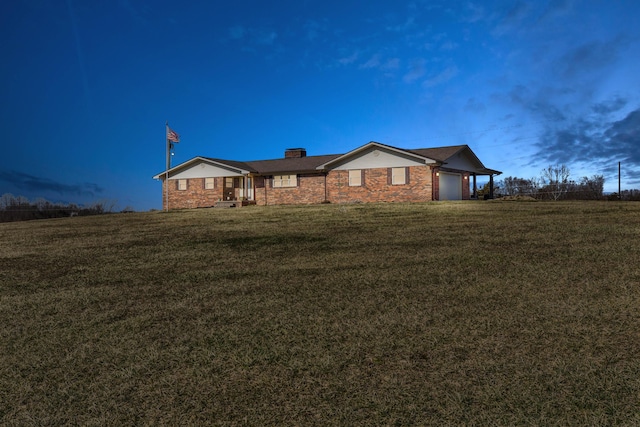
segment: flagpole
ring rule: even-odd
[[[168,178],[169,180],[170,158],[169,140],[168,129],[169,131],[168,120],[165,125],[165,132],[166,154],[166,165],[165,188],[165,202],[166,204],[165,209],[168,213],[169,207],[169,185]]]
[[[167,121],[165,125],[166,154],[166,161],[165,184],[165,191],[166,211],[169,211],[169,171],[171,168],[171,149],[173,148],[173,144],[179,142],[180,138],[178,134],[170,128]]]

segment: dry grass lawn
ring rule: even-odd
[[[464,202],[454,203],[300,206],[123,214],[0,224],[0,424],[9,426],[102,425],[524,425],[533,426],[640,425],[640,204],[607,202]]]

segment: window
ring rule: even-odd
[[[187,190],[187,179],[179,179],[178,182],[178,190],[183,191],[183,190]]]
[[[297,187],[297,175],[273,175],[273,188],[286,187]]]
[[[215,178],[205,178],[204,188],[207,189],[214,189],[215,182]]]
[[[406,184],[406,168],[402,167],[400,168],[392,168],[392,185],[402,185]]]
[[[349,170],[349,186],[361,186],[362,184],[362,171],[360,170]]]

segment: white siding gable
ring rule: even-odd
[[[382,149],[378,147],[371,147],[371,148],[356,154],[332,168],[336,170],[363,169],[401,167],[405,167],[425,165],[425,161],[414,157],[402,155],[401,153],[394,152]]]
[[[446,159],[446,164],[443,165],[443,167],[448,168],[469,171],[474,171],[482,165],[478,165],[476,161],[474,161],[473,156],[466,151],[462,151]]]
[[[171,179],[178,179],[201,178],[210,177],[223,177],[242,176],[244,175],[237,170],[224,168],[218,165],[208,163],[204,161],[200,161],[189,166],[189,167],[175,173],[171,173]]]

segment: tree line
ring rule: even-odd
[[[0,198],[0,222],[7,222],[78,216],[99,215],[113,212],[116,204],[116,201],[111,201],[103,200],[95,202],[87,206],[80,206],[73,204],[56,203],[40,198],[31,201],[27,198],[23,196],[15,196],[9,193],[5,193]]]
[[[560,165],[551,165],[542,170],[539,177],[525,178],[510,176],[496,182],[494,186],[494,193],[496,197],[507,196],[527,196],[538,199],[547,200],[601,200],[605,199],[616,200],[640,200],[640,190],[623,190],[619,196],[616,192],[605,197],[604,188],[605,179],[603,175],[594,175],[590,177],[585,176],[578,179],[573,179],[570,174],[570,170],[565,164]],[[488,193],[488,184],[477,193],[481,196]]]

